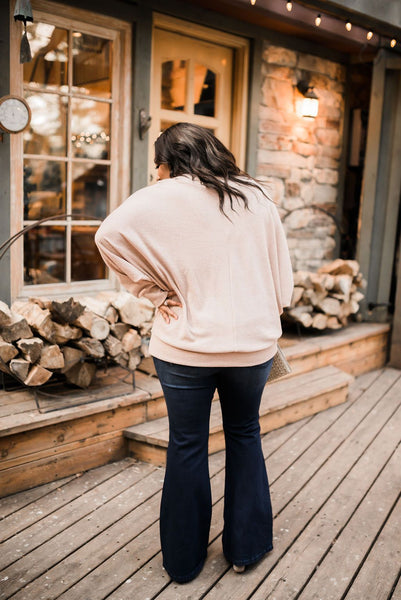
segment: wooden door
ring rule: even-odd
[[[233,49],[223,45],[155,27],[153,43],[153,59],[151,101],[152,126],[150,130],[150,148],[149,163],[150,181],[154,180],[153,144],[162,131],[175,123],[184,121],[200,125],[211,130],[229,148],[231,143],[233,68]]]

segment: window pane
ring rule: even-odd
[[[58,161],[29,159],[25,159],[24,164],[24,220],[35,220],[59,214],[65,213],[65,195],[66,167],[65,163]]]
[[[194,77],[194,114],[215,117],[215,101],[216,79],[215,73],[203,65],[195,64]]]
[[[97,226],[73,226],[72,231],[71,250],[72,254],[71,277],[72,281],[103,279],[106,275],[106,271],[105,266],[98,251],[94,241],[94,236],[97,230]]]
[[[109,179],[109,166],[105,165],[81,164],[73,164],[72,208],[72,212],[77,216],[82,213],[82,218],[86,218],[90,217],[97,218],[103,218],[107,215],[108,205]]]
[[[24,83],[36,84],[40,88],[46,87],[55,89],[67,88],[68,82],[68,31],[43,23],[31,23],[27,29],[27,34],[31,49],[32,57],[32,61],[24,64]]]
[[[98,102],[88,99],[82,99],[74,98],[72,101],[72,118],[71,133],[73,157],[97,159],[108,159],[110,155],[110,106],[108,103]]]
[[[68,98],[57,94],[41,93],[33,93],[27,92],[26,97],[27,101],[31,109],[32,115],[30,126],[24,133],[24,152],[28,154],[40,154],[66,156],[66,141],[67,119]]]
[[[26,285],[65,282],[65,262],[66,234],[65,227],[59,226],[40,226],[26,233],[24,237],[24,255],[25,259],[24,278]]]
[[[74,31],[73,34],[73,91],[79,93],[109,98],[111,95],[111,77],[112,55],[112,42],[108,40]]]
[[[162,109],[179,110],[184,110],[185,108],[186,85],[187,79],[187,64],[185,60],[175,60],[171,61],[167,61],[162,64],[161,102]]]

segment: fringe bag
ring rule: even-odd
[[[274,357],[272,365],[268,379],[268,383],[269,383],[288,374],[292,372],[292,370],[284,354],[279,345],[277,347],[277,352]]]

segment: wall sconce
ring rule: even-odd
[[[297,83],[297,89],[304,97],[301,103],[299,108],[300,116],[305,117],[314,118],[317,116],[318,112],[319,101],[318,97],[314,91],[312,86],[309,85],[309,81],[302,79]]]

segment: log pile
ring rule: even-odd
[[[5,303],[0,301],[0,369],[14,377],[27,386],[40,386],[47,382],[53,375],[62,374],[68,382],[82,388],[88,387],[94,378],[98,362],[108,361],[133,371],[149,356],[148,349],[149,337],[154,315],[154,306],[145,299],[139,299],[126,292],[102,293],[99,297],[80,298],[78,302],[72,298],[63,302],[42,298],[31,298],[27,301],[15,301],[10,308]]]
[[[359,304],[365,295],[360,291],[366,284],[359,269],[358,261],[337,259],[331,263],[322,267],[316,272],[298,271],[294,273],[294,289],[291,306],[285,310],[285,315],[290,321],[298,323],[307,328],[313,328],[318,330],[333,329],[339,329],[347,325],[350,317],[359,312]]]

